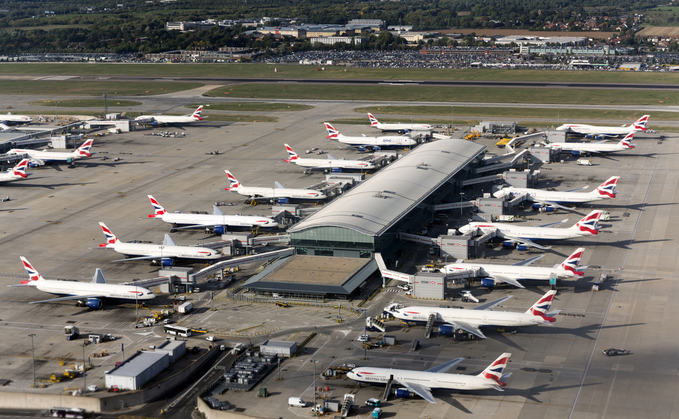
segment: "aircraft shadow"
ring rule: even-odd
[[[40,188],[53,189],[57,187],[66,186],[74,186],[79,185],[92,184],[96,182],[79,182],[77,183],[58,183],[46,185],[47,184],[30,184],[28,183],[20,185],[15,185],[18,187],[22,187],[22,188],[26,187],[33,188]],[[42,179],[40,178],[34,178],[37,179]]]
[[[612,246],[617,247],[621,249],[629,249],[629,245],[632,244],[638,244],[649,243],[662,242],[671,241],[671,239],[660,239],[656,240],[625,240],[614,242],[607,243],[608,246]]]
[[[4,212],[15,211],[25,210],[29,208],[14,208],[12,209],[0,209],[0,211],[6,211]]]
[[[79,163],[79,165],[80,165],[88,167],[96,167],[100,166],[111,167],[116,167],[120,165],[141,164],[145,163],[149,163],[151,161],[133,161],[135,162],[127,161],[116,161],[118,162],[103,163],[99,162],[95,162]]]
[[[535,398],[544,392],[553,391],[558,391],[567,389],[576,388],[587,386],[599,385],[601,383],[588,383],[586,384],[579,384],[560,386],[554,386],[552,387],[548,384],[543,384],[538,386],[523,390],[517,389],[512,389],[510,384],[504,388],[506,396],[520,396],[524,397],[529,400],[540,404],[545,403]],[[510,379],[507,381],[511,381],[511,377]]]
[[[457,401],[451,392],[446,392],[446,394],[442,396],[443,395],[437,395],[439,399],[453,407],[457,408],[459,410],[464,413],[470,414],[474,414],[466,408],[459,402]]]
[[[577,328],[565,328],[557,326],[550,327],[549,332],[555,334],[559,334],[572,335],[581,338],[593,341],[597,338],[589,335],[592,334],[601,329],[615,329],[624,327],[639,326],[645,325],[647,323],[639,323],[603,326],[599,323],[581,326]],[[563,315],[558,317],[564,317]]]

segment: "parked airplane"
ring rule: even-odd
[[[385,123],[380,123],[375,116],[368,112],[368,116],[370,121],[370,127],[377,128],[383,131],[381,132],[392,131],[403,133],[410,131],[416,131],[418,130],[423,131],[432,130],[433,126],[429,124],[400,123],[391,124]]]
[[[140,122],[145,122],[150,123],[155,125],[186,124],[198,122],[203,121],[205,117],[202,117],[201,114],[203,109],[203,105],[201,105],[191,114],[184,115],[180,116],[164,115],[142,115],[135,118],[135,121]]]
[[[12,168],[3,173],[0,173],[0,182],[8,182],[25,179],[30,175],[26,173],[27,166],[28,168],[29,159],[23,159]]]
[[[650,115],[644,115],[629,126],[614,127],[604,126],[597,126],[582,124],[564,124],[556,128],[556,130],[560,130],[567,131],[588,136],[599,136],[604,137],[609,136],[618,136],[625,135],[631,132],[640,131],[647,131],[647,125]]]
[[[549,207],[570,210],[570,208],[559,204],[579,204],[615,198],[616,194],[615,189],[620,178],[619,176],[613,176],[601,184],[594,190],[587,192],[577,192],[588,187],[585,187],[567,191],[550,191],[538,189],[526,188],[502,187],[492,194],[497,198],[502,199],[509,197],[511,199],[519,196],[525,195],[528,201],[534,202],[533,208]]]
[[[586,266],[578,267],[580,261],[585,249],[579,248],[560,264],[550,268],[529,266],[536,261],[542,258],[545,255],[539,255],[511,265],[487,264],[480,264],[473,261],[466,263],[454,263],[446,265],[440,269],[440,272],[450,275],[472,272],[475,277],[482,277],[481,286],[492,288],[499,282],[503,282],[521,288],[526,288],[517,281],[522,280],[537,280],[548,281],[552,278],[558,279],[580,277],[584,275],[583,270],[587,268]]]
[[[288,144],[284,144],[290,158],[283,161],[293,163],[310,170],[323,170],[335,172],[339,172],[343,169],[350,170],[367,170],[374,169],[375,165],[371,162],[362,160],[339,160],[329,155],[327,160],[321,159],[300,158]]]
[[[155,218],[174,225],[174,229],[206,228],[213,227],[216,234],[224,234],[226,231],[226,227],[251,227],[255,226],[264,227],[277,227],[278,223],[272,219],[266,217],[254,216],[232,215],[225,215],[217,206],[213,206],[213,214],[203,214],[181,213],[177,212],[171,213],[166,211],[153,196],[147,195],[156,213],[148,215],[149,218]],[[177,228],[178,224],[182,226]]]
[[[279,198],[314,200],[325,199],[326,195],[317,190],[307,189],[290,189],[286,188],[276,180],[274,188],[260,187],[246,187],[239,182],[227,169],[225,171],[231,186],[224,189],[228,191],[234,191],[241,195],[247,196],[251,199],[281,199]]]
[[[463,357],[457,358],[425,371],[420,371],[386,368],[364,367],[355,368],[347,373],[347,377],[355,381],[376,384],[386,384],[391,381],[395,384],[403,386],[414,393],[431,403],[436,403],[431,391],[433,389],[460,390],[481,390],[492,389],[503,391],[502,387],[506,386],[505,380],[510,377],[511,373],[503,374],[512,353],[504,353],[479,374],[475,376],[459,374],[450,374],[445,372],[466,359]]]
[[[30,302],[32,304],[73,300],[78,300],[78,304],[95,309],[102,309],[104,299],[117,300],[128,300],[142,301],[154,299],[155,295],[148,289],[137,286],[108,284],[101,270],[97,267],[92,282],[86,283],[67,280],[45,280],[23,255],[21,259],[24,267],[29,276],[29,281],[21,281],[21,285],[9,285],[10,287],[27,286],[32,286],[43,292],[64,296],[59,298]]]
[[[180,246],[176,245],[169,235],[165,234],[163,244],[159,245],[155,244],[137,243],[136,241],[124,243],[119,240],[103,222],[99,223],[106,238],[107,242],[98,246],[101,248],[107,248],[128,256],[136,256],[128,258],[113,261],[160,260],[162,266],[172,266],[175,259],[206,260],[213,260],[222,258],[223,254],[217,250],[204,247],[192,246]]]
[[[461,329],[480,338],[486,338],[479,328],[483,326],[504,327],[511,327],[528,326],[537,324],[550,325],[555,321],[554,317],[560,310],[548,312],[557,291],[551,289],[524,313],[490,311],[497,306],[512,297],[508,296],[470,309],[432,307],[399,307],[396,303],[386,309],[393,316],[406,322],[428,322],[430,315],[434,316],[435,322],[450,324],[454,329]]]
[[[567,219],[559,222],[550,223],[539,226],[526,226],[504,223],[473,222],[459,228],[459,231],[464,234],[480,230],[485,234],[495,229],[497,237],[505,238],[504,246],[510,246],[516,243],[519,250],[525,250],[530,246],[545,250],[550,248],[536,244],[533,240],[561,240],[598,234],[598,222],[603,212],[599,209],[591,212],[575,224],[569,228],[550,228],[554,225],[560,224],[568,221]]]
[[[409,147],[417,144],[417,141],[407,136],[393,136],[371,137],[367,136],[355,137],[345,136],[342,134],[330,124],[326,122],[324,124],[328,133],[327,138],[332,140],[336,140],[340,142],[363,151],[367,149],[371,149],[377,151],[384,147]]]
[[[570,151],[575,157],[583,153],[606,153],[630,150],[635,148],[635,144],[630,143],[634,136],[634,132],[629,132],[620,142],[613,144],[605,144],[606,140],[595,143],[577,143],[573,142],[555,143],[551,143],[545,144],[549,147],[558,150],[559,152]]]
[[[7,154],[23,155],[29,155],[31,163],[35,163],[39,165],[44,165],[45,163],[54,161],[59,162],[68,162],[77,160],[92,156],[91,149],[93,145],[93,139],[88,139],[77,149],[72,152],[53,152],[45,150],[27,149],[12,149],[7,152]]]
[[[0,122],[5,123],[3,124],[12,123],[20,123],[18,124],[29,123],[33,121],[34,120],[30,116],[13,114],[9,112],[5,115],[0,115]]]

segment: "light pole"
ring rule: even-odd
[[[86,393],[87,391],[86,380],[86,374],[85,355],[85,345],[84,341],[82,345],[83,355],[83,393]]]
[[[316,370],[315,366],[317,361],[316,360],[312,360],[313,364],[314,378],[314,401],[313,406],[314,412],[314,416],[318,416],[318,412],[316,408],[316,400],[317,396],[316,389],[317,389],[316,384]]]
[[[454,106],[451,105],[451,128],[450,133],[451,131],[451,137],[453,132],[454,116]]]
[[[136,314],[135,321],[135,325],[137,324],[139,319],[138,310],[138,290],[137,283],[138,279],[136,278],[132,280],[135,286],[135,316]]]
[[[462,203],[463,198],[463,194],[464,193],[460,192],[460,222],[462,223],[463,212]]]
[[[34,345],[34,341],[33,339],[36,334],[29,334],[29,335],[31,338],[32,353],[33,369],[33,386],[35,389],[36,385],[36,381],[35,366]]]

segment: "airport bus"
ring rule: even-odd
[[[164,328],[164,332],[171,335],[183,337],[190,337],[191,335],[191,329],[185,327],[174,325],[165,325]]]
[[[81,408],[73,407],[69,408],[61,407],[52,407],[49,411],[50,417],[73,418],[85,418],[85,410]]]

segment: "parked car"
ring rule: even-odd
[[[381,406],[381,402],[379,399],[375,398],[370,398],[364,403],[368,406],[375,407],[379,407]]]
[[[361,335],[357,338],[358,343],[359,342],[365,342],[369,341],[369,335],[365,334]]]

